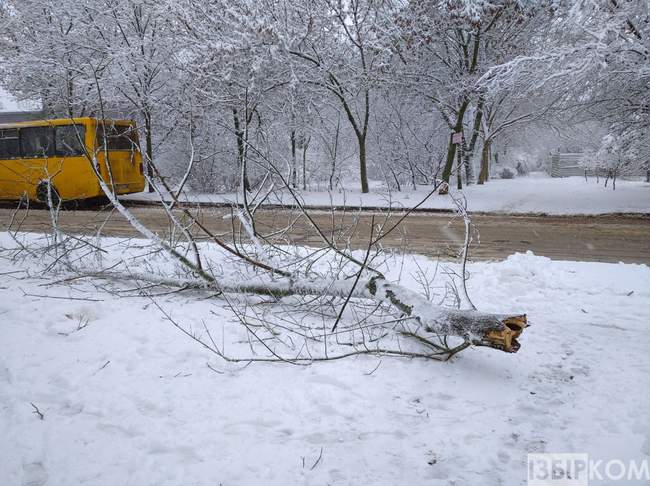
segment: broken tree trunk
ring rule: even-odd
[[[234,293],[266,295],[278,298],[294,295],[370,299],[376,302],[390,305],[417,321],[425,332],[443,336],[456,336],[462,338],[466,344],[489,347],[509,353],[518,352],[520,345],[517,339],[528,325],[526,315],[511,315],[486,313],[475,310],[454,309],[435,305],[421,295],[402,286],[389,282],[381,273],[367,279],[345,280],[332,280],[325,277],[313,280],[289,276],[262,263],[251,260],[243,255],[237,255],[254,266],[274,272],[275,279],[256,277],[243,280],[213,276],[174,249],[135,219],[109,190],[103,179],[99,178],[100,185],[116,209],[144,236],[155,242],[200,278],[193,277],[178,279],[172,279],[143,274],[130,273],[126,275],[108,271],[83,274],[99,278],[112,278],[138,280],[164,285],[186,288],[212,289],[224,293]],[[222,247],[233,253],[239,253],[220,242]]]
[[[462,310],[447,308],[435,305],[419,294],[403,287],[389,282],[380,275],[364,281],[360,281],[354,289],[350,281],[319,282],[285,279],[272,282],[248,282],[236,285],[232,288],[221,287],[221,291],[234,291],[277,296],[300,295],[327,295],[345,298],[349,295],[355,298],[365,298],[392,305],[408,316],[415,318],[423,327],[426,332],[447,336],[457,336],[474,345],[491,347],[503,351],[513,353],[518,351],[520,345],[517,339],[528,325],[526,315],[499,315],[470,310]]]
[[[520,344],[517,339],[528,325],[526,315],[511,315],[486,313],[474,310],[460,310],[435,305],[418,293],[388,281],[382,275],[360,280],[355,284],[348,280],[315,280],[284,278],[272,280],[257,278],[242,280],[231,280],[227,279],[211,282],[199,279],[193,280],[156,279],[150,275],[130,274],[119,277],[178,287],[210,288],[226,293],[239,293],[271,296],[277,298],[295,295],[369,299],[379,303],[389,304],[408,316],[418,321],[424,331],[442,336],[454,336],[462,338],[469,344],[489,347],[513,354],[519,350]],[[103,272],[92,276],[103,278],[116,277],[114,273]]]

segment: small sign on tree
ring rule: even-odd
[[[452,144],[458,144],[462,143],[462,138],[463,140],[462,133],[463,132],[457,132],[452,134]]]

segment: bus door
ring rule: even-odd
[[[116,192],[120,193],[133,183],[141,179],[140,166],[141,161],[136,130],[133,125],[115,124],[108,121],[98,121],[97,134],[98,160],[100,164],[102,176],[110,186],[110,177],[112,176]],[[110,175],[108,170],[110,164]]]

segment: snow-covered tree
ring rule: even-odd
[[[98,101],[97,92],[92,85],[102,78],[109,63],[105,52],[93,49],[88,29],[82,17],[85,11],[84,2],[37,0],[4,1],[0,22],[0,81],[10,92],[22,99],[41,100],[45,112],[50,114],[82,116],[95,111]],[[95,80],[89,77],[86,68],[87,60],[93,58]]]
[[[452,142],[451,133],[465,133],[467,158],[465,165],[469,168],[469,161],[482,126],[486,100],[490,95],[479,81],[490,68],[509,59],[526,47],[529,31],[538,22],[539,2],[521,2],[514,0],[487,2],[468,0],[417,0],[406,4],[397,17],[397,21],[401,28],[399,41],[395,45],[396,52],[403,65],[404,74],[416,90],[433,105],[447,125],[448,146],[442,178],[445,182],[449,182],[456,156],[457,144]],[[473,119],[466,130],[466,116],[471,113]],[[471,170],[467,175],[472,178]]]
[[[180,83],[174,82],[170,55],[175,47],[166,20],[168,11],[164,3],[150,0],[104,0],[91,11],[88,7],[88,21],[92,22],[92,26],[88,26],[93,34],[97,43],[110,61],[109,70],[110,82],[105,83],[105,90],[110,95],[112,100],[127,110],[126,114],[141,121],[144,135],[146,160],[149,165],[154,162],[154,143],[155,115],[167,112],[166,105],[173,94],[172,87],[178,88]],[[149,177],[153,177],[154,172],[152,167],[148,167]]]
[[[647,141],[650,130],[650,108],[648,93],[650,89],[650,2],[646,0],[623,1],[615,0],[579,0],[570,2],[557,2],[552,8],[553,18],[543,32],[534,39],[532,52],[494,66],[484,77],[494,86],[526,84],[536,89],[562,96],[565,108],[573,117],[583,121],[596,120],[605,125],[619,147],[632,150],[636,155],[636,168],[647,167],[650,159],[650,153]]]
[[[290,66],[294,78],[299,82],[317,88],[323,96],[328,96],[339,106],[356,138],[359,164],[359,176],[362,193],[368,192],[368,137],[375,91],[382,81],[388,62],[386,43],[389,2],[380,0],[354,0],[347,2],[339,0],[295,1],[290,6],[283,2],[276,2],[272,14],[274,34],[281,49],[278,59]]]

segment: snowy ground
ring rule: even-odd
[[[614,192],[610,185],[605,189],[602,178],[599,185],[593,177],[587,183],[583,177],[551,178],[543,173],[533,173],[529,176],[508,180],[492,180],[483,186],[471,185],[461,192],[467,197],[470,211],[500,213],[543,213],[555,215],[576,214],[633,213],[650,213],[650,183],[620,179]],[[300,193],[307,206],[346,205],[350,207],[411,207],[424,198],[432,188],[420,185],[417,191],[387,192],[380,184],[374,183],[370,194],[361,194],[356,185],[352,185],[343,192],[311,191]],[[237,194],[208,194],[190,193],[183,196],[185,201],[221,204],[237,202]],[[449,197],[434,195],[423,204],[421,208],[451,210],[454,206]],[[289,194],[270,196],[267,204],[294,204],[293,200]],[[141,201],[156,199],[154,194],[140,193],[122,197],[126,199]]]
[[[147,297],[116,297],[84,281],[44,286],[40,263],[32,259],[9,262],[7,249],[16,247],[4,232],[0,238],[0,322],[0,485],[165,485],[344,484],[525,485],[527,452],[587,452],[594,458],[650,458],[650,332],[650,268],[641,265],[559,262],[528,254],[514,255],[502,262],[471,264],[470,293],[478,307],[487,311],[525,310],[533,326],[524,333],[520,353],[511,355],[487,349],[469,349],[448,363],[363,356],[304,367],[285,364],[228,365],[197,345],[168,323]],[[161,306],[185,324],[199,325],[202,318],[218,329],[228,329],[226,347],[236,354],[249,352],[240,326],[219,299],[201,300],[190,294],[170,294],[157,298]],[[435,263],[423,257],[406,257],[403,266],[391,264],[390,277],[397,278],[401,266],[403,283],[417,289],[410,274],[417,266],[430,270]],[[114,258],[123,253],[117,240],[106,240],[101,244]],[[40,421],[30,402],[45,415]],[[48,283],[63,276],[47,275]],[[67,300],[57,296],[96,300]]]

